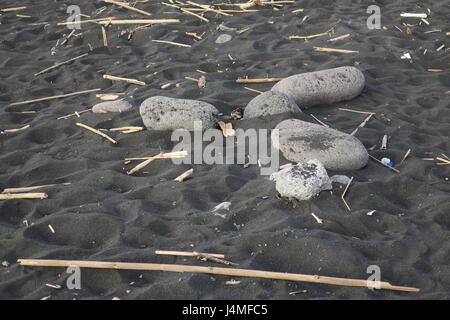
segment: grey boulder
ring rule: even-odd
[[[212,105],[208,103],[196,100],[179,99],[161,96],[155,96],[144,100],[140,106],[140,114],[144,124],[149,130],[168,130],[185,129],[191,131],[197,130],[199,128],[194,127],[194,121],[202,121],[202,130],[214,127],[216,124],[219,111]]]
[[[347,66],[314,72],[303,73],[291,76],[283,79],[273,86],[271,90],[284,93],[292,97],[299,106],[306,107],[323,104],[330,104],[353,99],[361,93],[365,85],[365,79],[363,73],[355,67]]]
[[[366,165],[369,157],[367,151],[364,146],[358,139],[351,135],[329,128],[296,119],[289,119],[279,123],[275,128],[279,130],[278,139],[276,135],[272,135],[272,143],[274,147],[280,150],[285,158],[291,161],[298,162],[305,162],[314,159],[321,161],[326,169],[336,171],[360,169]]]
[[[294,198],[300,200],[308,200],[314,197],[323,190],[330,190],[332,186],[326,170],[321,162],[317,160],[311,160],[306,163],[299,163],[296,165],[292,166],[271,174],[270,179],[276,182],[276,189],[280,194],[280,195],[291,199]]]
[[[283,93],[275,91],[267,91],[257,96],[248,103],[244,111],[244,119],[254,118],[264,116],[279,114],[287,112],[301,113],[300,109],[293,99],[289,96]]]
[[[124,112],[129,110],[132,109],[132,105],[126,101],[124,100],[116,100],[114,101],[108,101],[100,103],[97,104],[92,107],[92,111],[95,113],[99,113],[118,112]]]

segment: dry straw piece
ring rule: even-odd
[[[60,185],[69,185],[72,183],[64,183],[60,184],[52,184],[35,186],[27,187],[11,188],[7,188],[2,191],[3,194],[16,193],[22,193],[35,190],[38,189],[48,187]]]
[[[359,51],[350,50],[342,49],[327,48],[321,47],[314,47],[315,51],[323,52],[327,52],[344,53],[359,53]]]
[[[110,25],[129,24],[157,24],[174,23],[178,23],[181,21],[177,19],[145,19],[125,20],[108,20],[104,19],[102,20],[97,22],[97,23],[107,25],[112,24]]]
[[[187,156],[187,151],[177,151],[179,152],[161,153],[153,157],[137,158],[126,158],[125,161],[138,160],[145,160],[138,165],[127,172],[128,176],[140,170],[146,166],[154,160],[158,159],[177,158],[182,158]]]
[[[129,5],[125,3],[112,0],[104,0],[105,3],[113,4],[124,8],[147,16],[151,15],[150,13],[143,10],[138,9]]]
[[[12,106],[28,104],[38,102],[45,101],[62,98],[78,95],[83,94],[94,92],[101,90],[100,88],[96,88],[98,89],[93,89],[75,92],[67,94],[58,95],[47,97],[30,100],[28,100],[20,102],[16,102],[8,105],[8,106]]]
[[[135,84],[145,86],[146,84],[146,83],[135,79],[120,77],[109,75],[106,74],[102,76],[104,77],[102,78],[117,81],[126,81],[126,82]]]
[[[191,45],[180,43],[170,41],[160,40],[152,40],[153,42],[169,44],[176,46],[185,47],[192,47]]]
[[[0,200],[15,199],[44,199],[48,197],[49,196],[45,193],[7,193],[3,194],[4,193],[0,194]]]
[[[181,182],[182,182],[188,177],[192,175],[194,170],[192,169],[194,168],[192,168],[188,170],[183,173],[174,179],[174,181]]]
[[[65,61],[64,62],[58,63],[37,73],[33,74],[36,76],[42,74],[58,67],[65,64],[69,63],[73,61],[84,57],[88,55],[88,53],[84,53],[84,54],[78,56]]]
[[[77,266],[83,268],[111,269],[159,271],[176,272],[189,272],[224,275],[239,277],[251,277],[260,278],[319,283],[334,285],[358,287],[369,287],[370,281],[359,279],[355,279],[331,277],[317,275],[295,274],[291,273],[244,269],[217,267],[208,267],[172,264],[138,263],[114,262],[93,261],[71,260],[57,260],[35,259],[19,259],[18,263],[23,266],[31,266],[62,267]],[[381,281],[377,283],[380,289],[393,290],[411,292],[420,292],[419,288],[399,286],[392,285],[388,282]]]
[[[117,144],[117,141],[113,139],[107,135],[96,129],[81,123],[78,123],[77,121],[76,125],[83,128],[88,130],[94,133],[103,137],[111,142],[115,144]]]

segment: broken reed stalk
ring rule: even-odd
[[[23,193],[31,191],[42,188],[60,185],[69,185],[72,183],[63,183],[61,184],[52,184],[35,186],[27,187],[11,188],[7,188],[2,191],[3,194],[18,193]]]
[[[44,199],[48,197],[49,196],[45,193],[9,193],[3,194],[4,193],[0,194],[0,200],[15,199]]]
[[[19,128],[11,129],[6,129],[0,132],[5,133],[12,133],[24,130],[30,127],[30,125],[26,125],[24,126]]]
[[[105,3],[113,4],[124,8],[141,14],[149,16],[151,15],[150,13],[143,10],[138,9],[127,4],[122,2],[118,2],[113,0],[104,0]]]
[[[324,32],[316,34],[304,36],[289,36],[289,39],[310,39],[319,37],[324,36],[331,35],[334,31],[334,27]]]
[[[127,172],[128,176],[138,171],[146,166],[154,160],[158,159],[173,158],[181,158],[187,156],[187,151],[178,151],[180,152],[161,153],[157,155],[152,157],[144,158],[142,159],[147,159],[141,163]],[[136,160],[139,158],[129,158],[124,160],[126,160],[127,161],[132,160]]]
[[[369,154],[369,157],[375,161],[392,170],[397,173],[399,173],[401,172],[397,169],[390,166],[386,164],[374,157]]]
[[[50,267],[64,267],[75,266],[85,268],[109,269],[158,271],[177,272],[190,272],[244,277],[248,277],[295,281],[299,281],[343,286],[362,287],[371,287],[370,284],[378,284],[380,289],[392,290],[410,292],[420,292],[419,288],[399,286],[392,285],[388,282],[383,281],[377,282],[359,279],[342,278],[313,275],[287,273],[256,270],[218,267],[209,267],[169,264],[143,263],[110,262],[96,261],[66,260],[28,259],[19,259],[18,263],[23,266]]]
[[[366,114],[376,114],[376,113],[364,111],[362,111],[346,108],[338,108],[339,110],[344,111],[357,113]]]
[[[90,109],[86,109],[88,110],[83,110],[74,112],[74,113],[63,116],[57,118],[57,120],[64,119],[66,119],[73,116],[77,116],[80,117],[79,115],[83,113],[93,111]]]
[[[341,36],[340,36],[330,39],[326,40],[329,42],[332,42],[345,39],[351,36],[351,34],[345,34]]]
[[[366,117],[364,121],[355,129],[354,130],[350,135],[355,135],[359,129],[359,128],[363,128],[367,123],[373,115],[374,114],[371,114],[367,117]]]
[[[112,24],[110,25],[129,24],[155,24],[174,23],[178,23],[181,21],[177,19],[146,19],[126,20],[109,20],[103,19],[105,20],[99,21],[96,23],[103,24],[107,24],[105,25]]]
[[[83,128],[88,130],[94,133],[103,137],[111,142],[115,144],[117,144],[117,141],[107,135],[96,129],[81,123],[77,122],[76,125]]]
[[[262,83],[277,82],[283,79],[284,78],[268,78],[250,79],[246,78],[244,79],[240,78],[235,80],[237,84],[238,83]]]
[[[187,3],[201,8],[207,11],[215,12],[216,13],[227,16],[231,16],[231,15],[220,10],[218,10],[214,9],[207,5],[201,4],[196,3],[192,1],[187,1]]]
[[[104,26],[102,25],[101,27],[103,42],[104,47],[108,47],[108,43],[107,39],[106,30]]]
[[[246,90],[254,92],[260,94],[264,93],[263,91],[257,90],[252,88],[246,87],[243,88],[246,89]]]
[[[344,53],[359,53],[359,51],[352,50],[340,49],[329,48],[319,47],[314,47],[315,51],[322,52],[327,52]]]
[[[166,250],[157,250],[156,249],[155,254],[164,255],[186,256],[197,257],[195,256],[202,255],[209,256],[217,258],[225,258],[225,255],[223,254],[204,253],[196,252],[173,251]]]
[[[73,61],[84,57],[88,55],[88,53],[85,53],[81,55],[70,59],[60,63],[58,63],[39,72],[34,74],[34,76],[36,76],[42,74],[58,67],[65,64],[69,63]]]
[[[106,79],[118,81],[126,81],[126,82],[135,84],[145,86],[146,84],[146,83],[135,79],[119,77],[105,74],[104,76],[103,74],[103,78]]]
[[[25,6],[21,6],[23,7],[16,7],[10,8],[0,9],[0,12],[5,12],[3,13],[10,12],[18,11],[28,8]]]
[[[313,118],[319,123],[323,126],[329,128],[330,128],[330,126],[326,124],[322,121],[316,117],[312,114],[309,115]]]
[[[353,176],[352,176],[345,188],[343,194],[342,192],[341,198],[349,211],[351,211],[351,209],[346,200],[345,201],[345,196],[350,185],[354,178]]]
[[[180,43],[170,41],[160,40],[152,40],[153,42],[169,44],[182,47],[191,47],[191,45]]]
[[[129,126],[127,127],[121,127],[109,129],[109,131],[121,131],[123,133],[131,133],[138,132],[144,130],[144,127],[136,126]]]
[[[75,24],[92,23],[90,22],[95,23],[101,21],[110,21],[116,18],[114,17],[107,17],[103,18],[100,18],[84,20],[79,21],[63,22],[57,23],[57,26],[64,26],[68,25]]]
[[[188,177],[193,174],[193,168],[192,168],[188,170],[183,173],[174,179],[174,181],[181,182],[182,182]]]
[[[45,101],[62,98],[78,95],[83,94],[94,92],[101,90],[100,88],[96,88],[98,89],[93,89],[75,92],[67,94],[58,95],[47,97],[30,100],[20,102],[16,102],[8,105],[9,106],[14,106],[28,104],[38,102]]]

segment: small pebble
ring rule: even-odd
[[[216,40],[215,42],[218,44],[226,43],[227,42],[231,40],[232,38],[232,36],[228,34],[221,34]]]

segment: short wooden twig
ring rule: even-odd
[[[102,78],[106,79],[118,81],[126,81],[126,82],[135,84],[143,86],[147,85],[146,84],[146,83],[135,79],[120,77],[109,75],[106,74],[102,76],[104,77]]]
[[[58,63],[39,72],[34,74],[36,76],[42,74],[58,67],[62,65],[67,64],[73,61],[84,57],[88,55],[88,53],[84,53],[84,54],[78,56],[65,61],[60,63]]]
[[[182,182],[188,177],[193,174],[193,168],[192,168],[188,170],[183,173],[174,179],[174,181],[181,182]]]
[[[103,137],[111,142],[115,144],[117,144],[117,141],[107,135],[96,129],[81,123],[77,122],[76,125],[83,128],[88,130],[94,133]]]
[[[49,196],[45,193],[4,193],[0,194],[0,200],[15,199],[44,199],[48,197]]]

